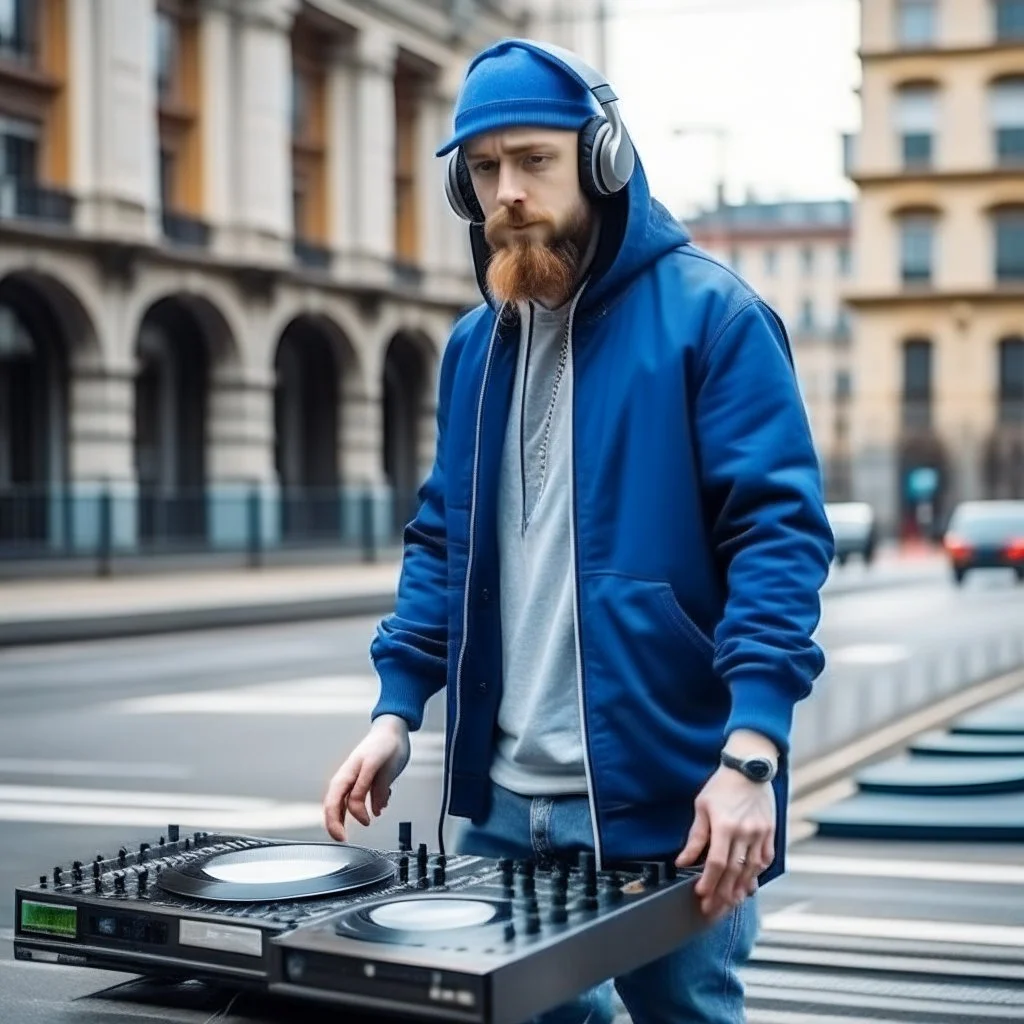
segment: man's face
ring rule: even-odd
[[[539,299],[555,305],[564,301],[573,287],[591,227],[590,209],[579,185],[576,132],[521,127],[480,137],[466,144],[465,157],[477,197],[485,216],[485,236],[494,253],[488,269],[488,285],[500,302]]]

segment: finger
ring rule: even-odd
[[[711,827],[709,848],[701,876],[695,887],[696,893],[705,900],[710,902],[718,889],[723,875],[728,867],[728,858],[732,843],[732,835],[725,825]]]
[[[737,836],[733,841],[730,847],[727,864],[718,884],[718,897],[729,906],[734,905],[738,898],[737,889],[739,881],[749,862],[749,843],[746,838]]]
[[[766,833],[762,841],[760,854],[762,863],[762,870],[766,869],[771,866],[775,859],[775,835],[774,828],[770,828]]]
[[[365,826],[370,825],[370,816],[366,806],[368,794],[377,774],[379,766],[373,760],[365,759],[362,763],[358,776],[348,796],[348,810],[356,820]]]
[[[695,863],[707,845],[710,834],[710,826],[706,812],[698,808],[685,845],[675,861],[677,867],[685,867]]]
[[[357,776],[358,766],[357,762],[346,762],[336,773],[330,783],[324,799],[325,826],[331,837],[339,841],[345,841],[344,815],[348,796]]]
[[[391,795],[391,788],[385,785],[383,773],[379,773],[370,790],[371,807],[374,817],[379,816],[387,805]]]

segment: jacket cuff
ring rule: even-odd
[[[421,726],[427,698],[421,682],[413,677],[408,676],[395,666],[381,663],[383,659],[378,659],[376,666],[380,681],[380,695],[370,714],[371,722],[383,714],[391,714],[405,719],[409,726],[409,731],[417,731]]]
[[[752,672],[748,675],[731,676],[728,681],[732,697],[732,709],[725,728],[725,737],[737,730],[743,729],[753,731],[765,736],[772,741],[779,750],[781,764],[788,758],[794,711],[794,701],[786,695],[784,687],[765,679],[763,674]]]

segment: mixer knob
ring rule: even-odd
[[[165,845],[166,841],[165,837],[161,834],[158,841],[158,845],[162,847],[163,846]]]
[[[48,880],[46,875],[39,875],[39,884],[40,888],[47,888],[48,884]]]
[[[399,851],[410,851],[412,848],[412,823],[408,821],[399,822]]]
[[[510,921],[505,924],[504,929],[504,939],[508,942],[513,940],[515,936],[515,925]]]
[[[99,878],[101,873],[102,855],[98,855],[92,864],[92,873],[94,878]]]
[[[540,930],[540,919],[539,912],[532,910],[527,913],[526,918],[526,930],[527,934],[537,934]]]
[[[140,895],[144,894],[147,886],[148,878],[148,870],[144,868],[137,873],[138,891]]]
[[[402,882],[407,882],[409,877],[409,861],[408,857],[403,855],[399,860],[399,880]]]
[[[102,893],[102,881],[98,873],[94,878],[94,891],[98,894]]]
[[[170,824],[168,827],[168,838],[171,843],[175,843],[179,841],[179,835],[180,833],[179,826],[175,824]]]
[[[187,836],[184,841],[184,849],[187,851],[191,849],[192,845],[191,841]]]
[[[198,831],[193,833],[193,840],[195,845],[199,845],[200,841],[202,837],[202,833]]]
[[[643,867],[642,876],[645,887],[657,887],[659,883],[659,868],[658,864],[652,863],[646,863]]]
[[[125,891],[125,876],[123,872],[119,871],[114,875],[114,888],[116,893],[123,894]]]
[[[58,886],[62,884],[62,870],[60,866],[55,866],[53,870],[53,878],[54,886]]]
[[[138,855],[138,862],[142,863],[146,861],[148,851],[151,848],[149,843],[140,843]]]
[[[72,878],[75,883],[81,883],[83,879],[82,865],[81,861],[75,860],[72,866]]]
[[[519,871],[523,876],[531,879],[535,877],[535,863],[531,860],[527,859],[520,862]]]
[[[534,895],[535,891],[535,879],[531,876],[523,876],[521,880],[521,891],[523,896],[530,897]]]
[[[553,924],[562,924],[566,923],[568,915],[566,906],[563,902],[559,904],[553,904],[550,913],[550,922]]]
[[[445,867],[442,865],[436,865],[433,874],[433,886],[445,886]]]
[[[123,847],[118,850],[118,863],[121,868],[125,868],[127,861],[127,849]]]

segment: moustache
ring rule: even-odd
[[[498,207],[485,222],[484,229],[485,238],[492,247],[500,247],[507,244],[508,236],[511,231],[534,225],[544,225],[552,235],[556,227],[555,220],[552,216],[541,211],[530,211],[515,207]]]

